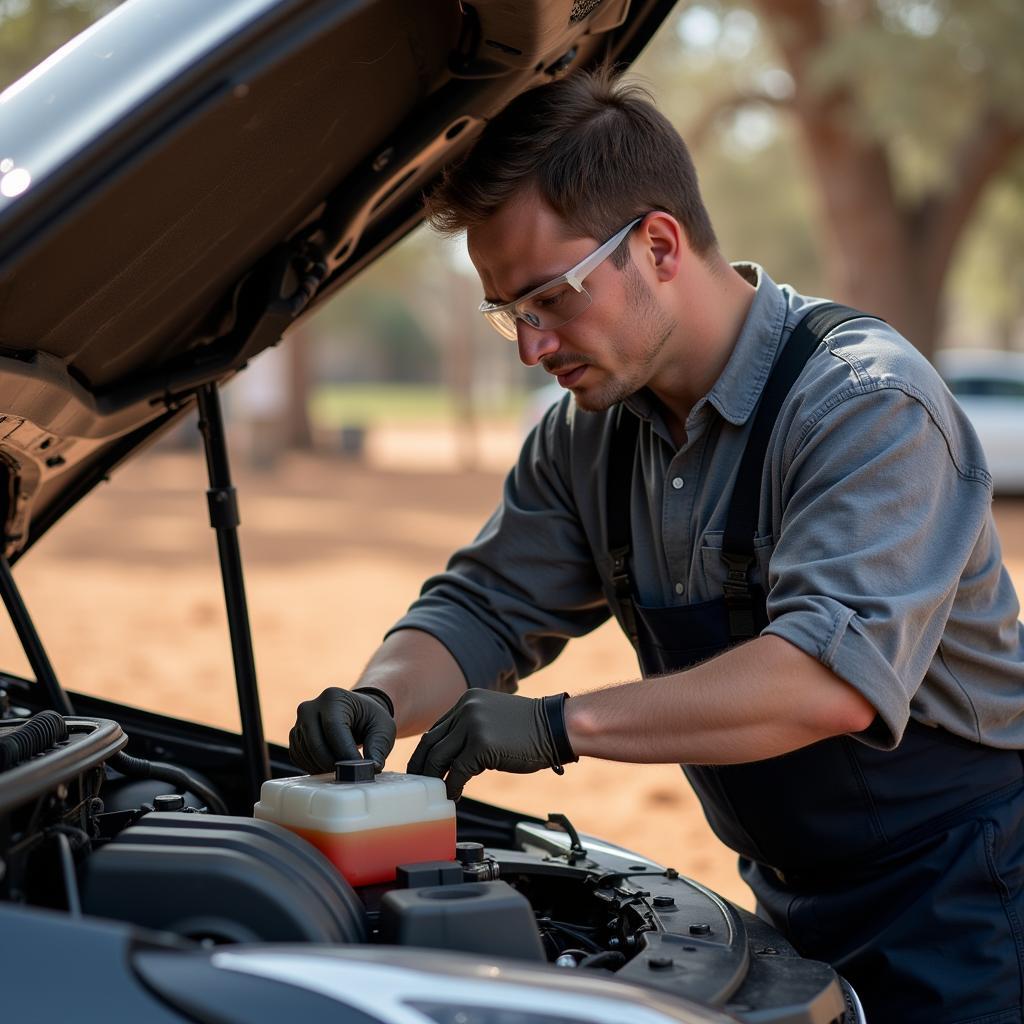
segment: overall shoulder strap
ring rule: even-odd
[[[612,582],[621,613],[623,626],[632,643],[636,645],[637,635],[632,587],[628,565],[631,548],[631,494],[640,419],[620,402],[610,445],[606,500],[608,549],[612,560]]]
[[[730,631],[735,640],[756,636],[750,573],[754,560],[754,539],[756,534],[763,470],[768,444],[781,407],[810,356],[830,332],[843,323],[870,315],[839,304],[829,303],[816,306],[799,321],[775,363],[762,392],[746,448],[742,457],[730,504],[723,538],[722,557],[727,567],[725,595],[730,617]]]
[[[757,635],[753,592],[750,580],[760,499],[762,471],[771,433],[782,405],[812,352],[840,324],[870,315],[842,305],[827,303],[815,307],[795,326],[764,387],[734,487],[723,540],[722,556],[727,566],[724,594],[729,614],[731,636],[736,642]],[[639,417],[620,404],[609,452],[609,468],[606,497],[608,550],[613,562],[612,580],[625,629],[635,646],[637,637],[629,563],[632,542],[630,504],[639,425]]]

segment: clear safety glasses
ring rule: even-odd
[[[497,304],[485,301],[480,304],[479,310],[500,335],[510,340],[517,340],[517,318],[536,330],[549,330],[562,326],[582,313],[592,302],[591,296],[583,286],[584,279],[615,251],[629,233],[643,218],[638,216],[570,270],[509,303]]]

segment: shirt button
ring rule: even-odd
[[[684,585],[681,583],[675,583],[675,591],[677,595],[683,594],[684,590]]]
[[[674,477],[671,482],[674,489],[678,490],[683,488],[684,484],[684,480],[680,477]]]

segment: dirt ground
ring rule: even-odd
[[[451,548],[471,537],[495,503],[516,443],[515,430],[492,431],[480,438],[478,470],[456,470],[458,450],[452,438],[409,428],[371,435],[366,461],[356,462],[324,456],[289,456],[270,473],[237,468],[248,595],[267,735],[285,741],[297,703],[330,684],[351,685],[387,627],[402,613],[426,576],[442,567]],[[214,537],[206,522],[205,471],[199,453],[157,450],[127,466],[58,525],[18,566],[15,573],[59,675],[67,687],[225,727],[237,727],[233,678]],[[701,881],[744,906],[751,906],[751,896],[736,874],[734,856],[713,837],[677,766],[628,766],[594,760],[569,767],[561,779],[549,771],[526,777],[490,773],[471,782],[467,794],[535,814],[566,812],[578,828],[634,848]],[[637,676],[629,644],[608,624],[570,647],[553,666],[522,683],[527,695],[580,690]],[[995,508],[1007,563],[1020,591],[1024,585],[1024,501],[999,501]],[[23,674],[28,670],[10,626],[0,636],[0,665]],[[416,741],[401,740],[388,766],[402,771]]]

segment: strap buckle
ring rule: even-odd
[[[610,549],[609,553],[612,560],[611,582],[620,608],[621,620],[630,642],[636,647],[638,640],[638,633],[633,598],[632,585],[628,568],[629,544]]]
[[[727,569],[723,589],[725,601],[729,617],[730,635],[733,640],[748,639],[758,635],[754,615],[754,603],[750,580],[750,570],[754,563],[753,557],[749,555],[738,555],[723,551],[721,555]]]
[[[737,555],[723,551],[721,557],[727,568],[726,576],[723,587],[727,600],[731,598],[751,598],[750,577],[750,570],[754,561],[753,556]]]
[[[629,545],[616,548],[609,551],[612,561],[612,568],[611,579],[618,593],[622,586],[628,587],[630,580],[627,563],[630,550]]]

